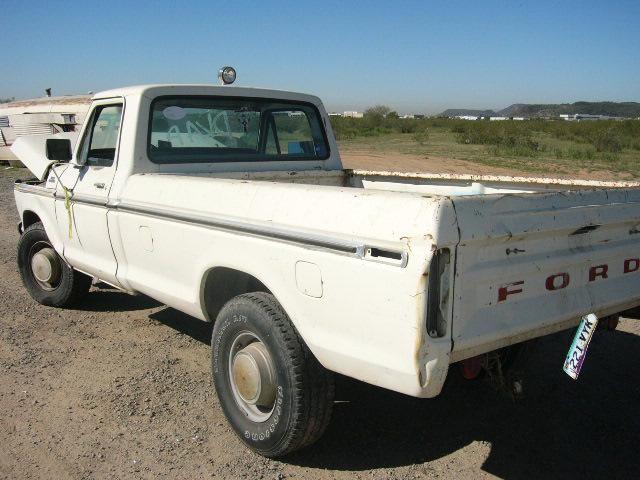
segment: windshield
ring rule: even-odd
[[[151,109],[151,122],[149,134],[148,154],[151,161],[161,163],[225,162],[296,160],[322,160],[328,158],[329,151],[318,110],[311,104],[274,100],[249,98],[199,97],[161,97],[153,102]]]

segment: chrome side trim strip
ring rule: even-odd
[[[364,246],[354,243],[331,239],[326,237],[302,234],[274,228],[264,227],[226,219],[174,212],[160,209],[153,209],[142,206],[124,203],[108,205],[112,209],[129,213],[135,213],[157,218],[173,220],[203,226],[220,230],[243,233],[320,247],[364,257]]]
[[[241,233],[315,247],[322,248],[351,255],[364,260],[387,264],[404,268],[408,262],[408,255],[406,251],[391,251],[398,259],[371,256],[371,251],[374,247],[360,243],[340,240],[320,235],[306,234],[273,227],[262,226],[221,218],[182,213],[126,203],[115,202],[106,205],[111,209],[128,213],[134,213],[152,217],[177,221],[235,233]]]
[[[54,190],[43,187],[38,185],[34,185],[26,183],[14,183],[14,190],[24,193],[28,193],[46,197],[54,198]]]
[[[65,197],[53,189],[46,188],[39,185],[34,185],[20,182],[22,183],[14,183],[14,190],[27,193],[64,200]],[[106,199],[102,197],[82,194],[72,193],[71,201],[96,206],[106,207],[108,203]]]
[[[73,202],[95,206],[102,207],[107,207],[108,203],[107,199],[104,197],[89,195],[73,193],[71,197],[71,201]],[[63,199],[64,201],[64,195],[56,194],[56,198]]]
[[[165,219],[236,233],[241,233],[329,250],[353,256],[363,260],[405,268],[408,262],[408,252],[391,250],[361,243],[332,238],[321,235],[307,234],[274,227],[262,226],[218,217],[176,212],[123,202],[109,201],[102,197],[74,193],[71,198],[72,202],[106,208],[112,210],[138,214],[156,218]],[[14,189],[23,192],[64,200],[64,196],[39,186],[18,183],[14,185]],[[372,251],[377,251],[377,255],[372,255]],[[381,255],[380,252],[385,252],[388,256]]]

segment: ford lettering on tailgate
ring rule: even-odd
[[[610,268],[621,268],[623,275],[640,271],[640,258],[629,258],[624,260],[621,266],[611,266],[608,264],[602,264],[591,266],[588,271],[588,282],[593,282],[601,280],[606,280],[609,278]],[[572,280],[571,275],[567,272],[559,272],[547,276],[544,283],[546,290],[551,291],[560,290],[569,286]],[[508,300],[511,296],[523,293],[526,287],[525,279],[501,285],[498,291],[498,302],[503,302]]]

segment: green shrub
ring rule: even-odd
[[[413,138],[418,144],[422,146],[423,145],[428,141],[429,135],[428,131],[425,127],[425,129],[419,130],[414,133],[413,134]]]
[[[547,133],[556,138],[562,140],[573,141],[592,145],[598,152],[619,152],[625,148],[633,148],[640,136],[640,121],[632,120],[618,121],[614,120],[596,121],[583,121],[575,122],[540,120],[531,122],[534,130]]]
[[[567,157],[578,160],[590,160],[594,159],[595,155],[595,151],[590,148],[586,148],[586,149],[574,147],[569,147],[567,150]]]
[[[457,133],[456,138],[459,143],[484,145],[491,146],[489,152],[495,156],[536,157],[546,147],[531,138],[532,128],[525,122],[501,121],[497,122],[485,121],[464,121],[464,123],[452,124],[452,131]]]
[[[386,107],[382,106],[376,106],[366,111],[363,118],[337,117],[331,117],[331,123],[336,136],[338,140],[348,140],[360,137],[369,137],[395,133],[412,134],[426,130],[437,119],[404,119],[400,118],[396,115],[392,115],[393,112],[387,113],[385,117],[382,113]]]
[[[539,155],[540,151],[525,144],[519,144],[512,146],[498,145],[494,145],[490,146],[488,151],[491,155],[505,157],[536,157]]]
[[[602,152],[620,152],[622,149],[622,142],[618,134],[611,129],[606,130],[595,133],[592,142],[597,151]]]
[[[364,118],[331,117],[331,122],[337,138],[341,140],[348,140],[360,137],[371,137],[389,134],[411,134],[414,141],[423,146],[428,140],[424,133],[431,129],[446,129],[453,133],[457,142],[464,144],[482,145],[500,147],[491,151],[499,155],[534,156],[544,150],[544,145],[533,139],[543,134],[560,140],[582,144],[566,149],[560,147],[554,148],[553,154],[557,158],[570,158],[578,160],[587,160],[604,157],[595,154],[611,153],[616,154],[626,149],[640,150],[640,120],[610,121],[587,121],[571,122],[559,120],[536,119],[524,121],[473,121],[445,118],[403,119],[392,114],[391,110],[384,106],[378,106],[367,109]]]
[[[418,131],[425,122],[423,121],[412,119],[398,119],[396,124],[393,126],[401,133],[414,133]]]
[[[617,154],[612,152],[602,152],[599,156],[600,159],[606,162],[616,162],[620,159],[619,158]]]

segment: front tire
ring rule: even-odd
[[[262,292],[239,295],[229,301],[219,313],[213,330],[212,341],[212,357],[213,379],[220,403],[227,419],[240,439],[253,450],[266,457],[279,457],[308,446],[322,436],[329,422],[333,405],[334,387],[332,374],[321,366],[306,346],[291,323],[286,313],[273,296]]]
[[[61,307],[76,303],[88,292],[91,285],[91,278],[73,269],[55,252],[40,221],[29,226],[24,232],[19,240],[17,259],[22,281],[32,298],[42,305]]]

